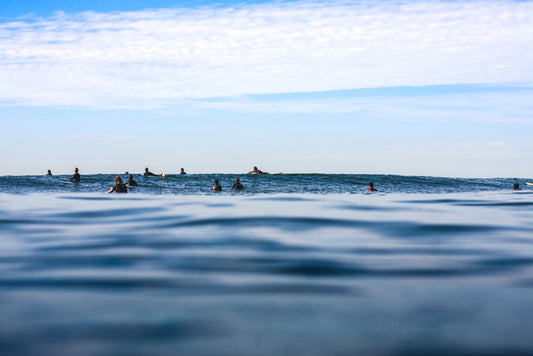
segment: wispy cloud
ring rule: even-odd
[[[403,2],[392,1],[355,3],[347,1],[305,2],[281,2],[233,7],[205,7],[194,9],[164,9],[133,12],[58,14],[51,18],[22,18],[0,24],[0,103],[11,105],[60,105],[99,108],[159,108],[191,99],[248,95],[396,86],[416,86],[466,83],[479,84],[518,83],[530,86],[533,82],[533,1],[497,1],[449,2],[427,1]]]
[[[422,87],[409,96],[404,94],[410,88],[395,88],[396,95],[390,89],[362,90],[328,93],[300,93],[296,95],[261,95],[245,96],[230,98],[212,98],[204,100],[192,100],[182,101],[179,107],[169,111],[172,113],[181,112],[203,114],[210,111],[254,114],[315,115],[324,115],[349,114],[357,120],[382,119],[409,122],[424,122],[430,119],[435,122],[453,122],[533,124],[531,117],[533,113],[533,88],[495,88],[486,91],[483,87],[469,87],[470,90],[452,91],[458,88],[451,86],[451,92],[422,94],[425,89],[430,93],[433,88]]]

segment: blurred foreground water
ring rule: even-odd
[[[98,193],[58,193],[0,194],[0,355],[394,355],[466,355],[533,354],[533,190],[435,194],[252,194],[150,194],[104,195],[98,187]]]

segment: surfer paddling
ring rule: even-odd
[[[367,190],[368,191],[373,191],[371,192],[378,191],[374,186],[375,185],[371,182],[370,182],[368,187]]]
[[[268,172],[264,172],[260,170],[255,166],[254,166],[252,171],[247,172],[249,173],[256,174],[269,174]]]
[[[162,178],[165,178],[165,174],[163,173],[158,175],[153,173],[149,171],[149,167],[148,169],[146,166],[145,171],[143,174],[144,177],[159,176]]]
[[[260,170],[255,166],[254,166],[252,171],[247,172],[250,174],[263,175],[270,175],[270,173],[268,172],[264,172]],[[279,173],[274,173],[275,175],[279,175],[284,174],[281,172]]]

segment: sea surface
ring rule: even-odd
[[[127,194],[104,194],[113,184],[114,175],[83,175],[80,184],[61,180],[67,176],[0,177],[0,355],[237,355],[533,355],[533,187],[525,184],[533,179],[474,179],[369,175],[193,175],[144,178],[135,174],[138,185]],[[228,190],[235,178],[240,176],[244,191]],[[209,190],[216,177],[224,189],[219,194]],[[379,192],[365,192],[371,180]],[[514,182],[520,183],[521,191],[511,190]]]
[[[140,185],[130,192],[154,195],[212,195],[211,188],[215,179],[219,179],[223,191],[215,194],[235,194],[230,189],[236,178],[239,177],[246,190],[237,193],[243,195],[295,193],[308,194],[365,194],[369,182],[373,182],[378,191],[384,193],[420,193],[424,194],[499,191],[507,191],[512,189],[514,182],[525,188],[525,182],[533,182],[533,179],[503,178],[480,179],[476,178],[449,178],[414,176],[382,175],[326,174],[294,174],[272,175],[232,174],[208,174],[168,175],[163,180],[159,177],[144,177],[139,174],[134,174],[134,179]],[[73,175],[43,176],[0,176],[0,193],[20,194],[35,193],[91,193],[106,192],[114,183],[114,178],[118,175],[126,182],[128,174],[97,174],[95,175],[83,175],[80,184],[64,180]]]

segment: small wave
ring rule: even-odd
[[[125,216],[130,216],[140,214],[146,214],[157,213],[167,210],[163,207],[148,207],[136,208],[133,207],[129,208],[110,208],[98,210],[84,211],[61,212],[61,213],[50,214],[48,217],[51,218],[64,218],[68,219],[87,218],[121,218]]]
[[[278,201],[297,202],[306,202],[317,201],[317,199],[306,198],[300,197],[282,196],[278,196],[276,197],[259,197],[251,198],[251,200],[264,201]]]

